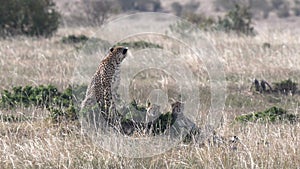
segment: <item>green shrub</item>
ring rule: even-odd
[[[0,0],[1,5],[0,8],[0,35],[3,36],[14,35],[18,35],[22,34],[32,36],[43,36],[47,37],[52,35],[58,28],[60,15],[55,9],[55,3],[51,0],[8,0],[10,1],[4,0]]]
[[[157,44],[152,43],[144,41],[136,41],[132,42],[120,42],[116,44],[116,46],[120,45],[121,46],[126,46],[130,48],[140,49],[147,48],[158,48],[162,49],[163,47]]]
[[[287,94],[286,95],[290,93],[291,92],[293,94],[295,94],[297,90],[297,83],[293,82],[291,79],[287,79],[289,80],[286,80],[279,82],[274,83],[274,90],[275,92],[279,92],[283,94]]]
[[[254,27],[252,27],[252,15],[249,7],[241,6],[240,7],[237,3],[234,8],[227,13],[224,17],[218,17],[217,21],[215,19],[211,17],[207,17],[202,14],[198,14],[192,13],[186,14],[185,17],[189,22],[191,22],[196,25],[196,27],[202,29],[200,30],[209,31],[223,31],[228,33],[231,32],[235,33],[239,35],[243,34],[246,35],[255,35],[254,31]],[[186,22],[180,22],[178,23],[173,24],[175,25],[170,25],[170,30],[177,33],[182,34],[180,33],[184,32],[186,33],[195,31],[195,28],[190,24]]]
[[[271,108],[261,112],[256,112],[251,114],[243,115],[236,117],[235,120],[239,122],[284,122],[295,123],[297,120],[298,122],[298,116],[297,116],[293,114],[288,114],[287,111],[281,108],[275,107],[273,107]]]
[[[264,49],[271,48],[271,44],[268,42],[264,42],[262,45],[263,50]]]
[[[40,108],[45,108],[50,111],[50,116],[54,121],[58,121],[62,117],[66,119],[74,120],[77,119],[77,114],[79,110],[79,107],[82,97],[83,99],[87,88],[87,86],[76,86],[72,87],[70,86],[62,92],[61,92],[55,87],[51,85],[46,86],[42,85],[36,87],[30,86],[20,87],[22,86],[13,87],[12,91],[4,90],[1,94],[0,104],[0,108],[5,109],[12,109],[18,107],[27,107],[34,106]],[[73,98],[76,96],[78,98]]]
[[[73,35],[69,35],[64,37],[63,37],[61,41],[62,41],[62,43],[70,44],[77,43],[84,43],[90,39],[86,36],[84,35],[77,35],[79,36]]]
[[[249,9],[251,9],[249,7],[241,6],[240,7],[237,3],[234,8],[227,13],[224,18],[219,17],[215,27],[216,30],[219,30],[227,32],[234,32],[238,34],[238,35],[242,34],[249,35],[254,35],[254,28],[251,26],[252,22],[252,15]]]

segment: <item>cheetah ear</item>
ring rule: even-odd
[[[111,53],[112,51],[113,53],[114,48],[112,47],[109,49]]]

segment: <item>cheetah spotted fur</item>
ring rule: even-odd
[[[126,58],[128,48],[121,46],[117,46],[110,49],[107,55],[100,63],[97,70],[93,76],[90,84],[87,91],[85,99],[82,103],[81,108],[93,105],[96,102],[100,108],[101,114],[107,122],[112,122],[116,120],[115,102],[116,102],[118,96],[116,92],[118,88],[120,81],[120,64]]]

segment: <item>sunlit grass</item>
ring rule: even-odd
[[[47,111],[40,109],[19,108],[15,110],[0,110],[0,114],[10,114],[17,113],[35,117],[40,113],[44,115],[32,120],[13,123],[0,121],[0,168],[283,168],[299,168],[300,160],[299,144],[300,138],[299,133],[300,127],[298,123],[292,125],[286,124],[232,123],[233,119],[238,115],[251,112],[260,111],[275,105],[285,108],[290,113],[299,114],[298,110],[299,96],[282,96],[254,94],[249,91],[253,78],[264,79],[270,82],[276,82],[290,78],[299,83],[300,71],[299,43],[300,39],[289,32],[273,32],[261,33],[255,37],[238,37],[233,35],[215,34],[207,34],[224,64],[227,83],[227,98],[224,111],[226,118],[223,127],[218,129],[217,133],[225,138],[235,135],[240,138],[236,151],[228,145],[210,146],[206,140],[204,144],[180,144],[163,154],[143,159],[132,159],[115,155],[100,148],[89,138],[81,134],[78,124],[65,122],[54,124],[47,120]],[[60,30],[56,36],[50,39],[40,39],[21,37],[1,39],[0,44],[0,91],[18,85],[29,85],[52,84],[63,89],[70,84],[76,64],[75,50],[73,46],[60,43],[61,36],[72,34],[85,34],[92,37],[94,29],[85,29],[81,28],[77,30],[64,28]],[[204,78],[200,80],[203,104],[210,104],[209,83]],[[199,67],[200,63],[189,62],[192,70],[195,74],[207,76],[203,67]],[[262,48],[265,42],[271,43],[271,48]],[[209,108],[204,108],[203,113],[205,114]],[[164,45],[170,49],[170,44]]]

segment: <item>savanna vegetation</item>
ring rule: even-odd
[[[300,94],[298,85],[300,75],[299,68],[300,40],[296,35],[298,29],[287,26],[283,29],[270,24],[263,28],[262,23],[274,23],[266,19],[272,17],[285,18],[279,21],[289,25],[285,19],[299,16],[299,1],[265,0],[249,0],[244,2],[217,0],[213,1],[213,11],[219,16],[202,13],[205,1],[168,1],[150,0],[79,1],[75,3],[47,0],[16,0],[8,1],[0,0],[0,87],[0,168],[299,168],[300,164],[299,142],[300,138],[299,108]],[[170,12],[185,19],[201,30],[204,36],[209,38],[213,49],[222,62],[225,76],[226,99],[223,110],[219,112],[224,118],[222,124],[205,138],[199,141],[190,138],[173,146],[167,151],[157,155],[144,158],[132,158],[115,154],[102,148],[89,137],[82,134],[78,116],[81,102],[85,95],[89,79],[85,77],[81,80],[74,80],[77,68],[84,64],[88,64],[87,71],[93,73],[102,56],[88,59],[83,64],[79,57],[89,52],[92,53],[95,48],[103,55],[113,45],[127,45],[133,53],[149,49],[173,51],[174,45],[161,38],[147,36],[128,38],[112,45],[109,39],[104,39],[96,34],[100,27],[117,15],[139,11],[158,12]],[[194,121],[201,127],[205,126],[205,118],[209,112],[211,101],[210,77],[203,62],[190,59],[188,54],[185,61],[197,80],[197,86],[202,107],[198,113],[201,118]],[[171,32],[185,31],[188,27],[181,23],[168,25]],[[165,127],[172,121],[170,113],[166,111],[160,118],[160,124]],[[146,105],[131,102],[136,109],[146,110]],[[235,144],[229,139],[233,136],[239,139]],[[215,142],[215,137],[222,139],[219,144]],[[141,138],[146,136],[134,135],[132,137]],[[153,83],[147,77],[146,83]],[[157,19],[157,23],[166,21]]]

